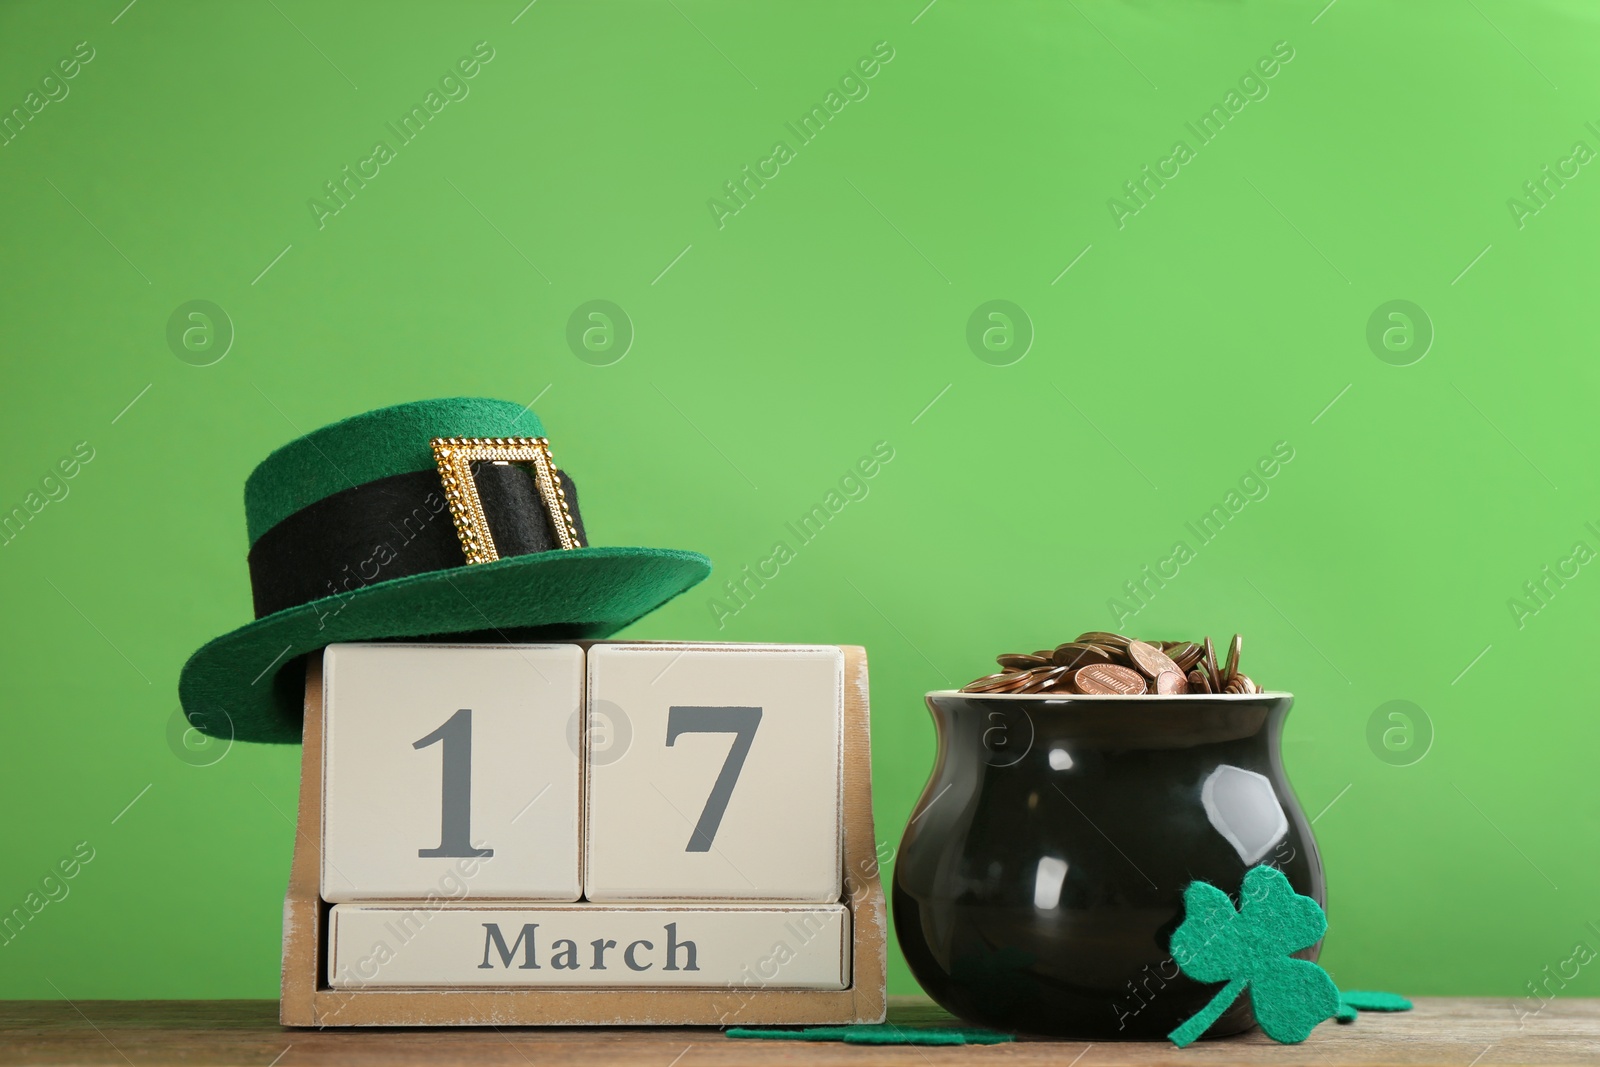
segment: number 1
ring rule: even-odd
[[[439,847],[418,849],[418,856],[425,858],[492,857],[493,849],[476,849],[471,846],[470,818],[471,792],[471,709],[460,709],[433,732],[414,742],[413,747],[419,750],[438,742],[442,744],[441,823],[441,841]]]
[[[666,744],[671,748],[679,735],[685,733],[734,733],[735,737],[686,848],[685,852],[706,852],[710,850],[762,717],[762,709],[758,707],[718,707],[670,706],[668,718]]]

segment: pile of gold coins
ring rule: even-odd
[[[1257,694],[1263,690],[1238,670],[1243,640],[1237,633],[1232,637],[1225,660],[1220,667],[1212,641],[1145,641],[1110,632],[1090,631],[1052,650],[998,655],[1001,672],[974,680],[960,691],[971,693],[1010,693],[1110,695]]]

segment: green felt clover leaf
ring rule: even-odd
[[[840,1026],[817,1026],[798,1029],[766,1028],[731,1028],[724,1032],[728,1038],[751,1038],[773,1040],[841,1041],[847,1044],[882,1045],[986,1045],[1012,1042],[1013,1035],[978,1027],[900,1026],[893,1023],[877,1024],[855,1024]]]
[[[1171,938],[1171,951],[1182,972],[1198,981],[1227,983],[1202,1010],[1170,1033],[1168,1038],[1181,1048],[1194,1041],[1248,988],[1256,1019],[1267,1036],[1281,1043],[1301,1043],[1317,1024],[1337,1014],[1341,996],[1330,977],[1316,963],[1291,957],[1292,953],[1316,943],[1326,931],[1326,917],[1315,901],[1295,892],[1282,872],[1271,866],[1256,866],[1245,874],[1238,911],[1224,892],[1206,882],[1194,882],[1184,891],[1185,919]]]
[[[1342,1003],[1363,1012],[1402,1012],[1412,1010],[1413,1006],[1410,1000],[1398,994],[1378,991],[1341,990]]]
[[[1339,1023],[1351,1023],[1357,1020],[1358,1012],[1402,1012],[1412,1010],[1413,1005],[1410,1000],[1400,995],[1388,992],[1374,991],[1340,990],[1341,1002],[1336,1018]]]

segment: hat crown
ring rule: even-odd
[[[545,434],[539,418],[524,405],[498,399],[462,397],[418,401],[377,409],[327,425],[277,448],[252,471],[245,484],[245,505],[249,543],[253,546],[262,535],[290,515],[337,492],[390,476],[431,469],[436,465],[429,442],[436,437],[539,437]]]

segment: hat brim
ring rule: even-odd
[[[488,563],[434,571],[368,584],[350,593],[323,598],[261,618],[207,643],[187,660],[179,677],[179,699],[192,725],[205,734],[244,741],[294,743],[302,738],[303,674],[299,657],[335,642],[438,638],[508,641],[595,639],[606,637],[686,591],[710,574],[710,560],[698,553],[669,549],[597,547],[519,555]]]

